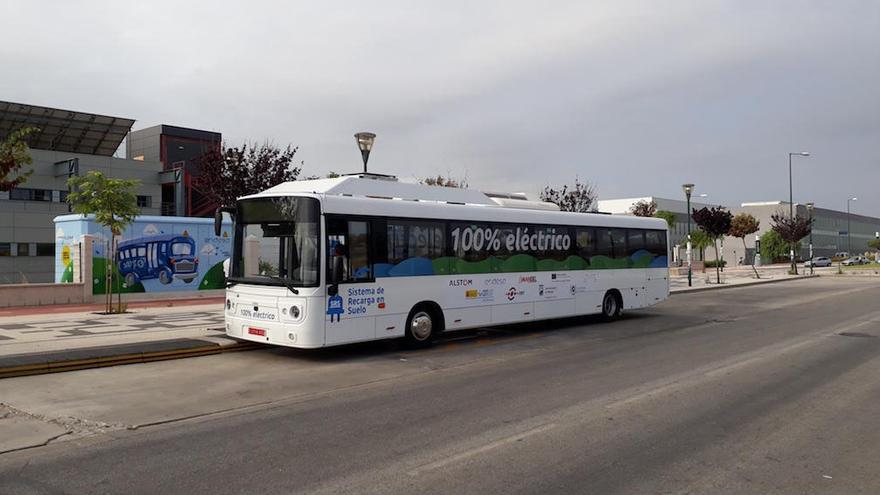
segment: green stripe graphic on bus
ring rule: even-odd
[[[373,268],[376,277],[470,274],[545,271],[643,268],[666,268],[668,263],[665,232],[658,230],[555,226],[480,224],[460,222],[449,222],[449,230],[441,222],[423,221],[389,221],[387,227],[387,253],[379,253]]]

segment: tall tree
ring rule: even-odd
[[[584,213],[590,212],[597,199],[597,193],[593,185],[588,182],[582,183],[576,178],[573,188],[565,185],[560,189],[556,189],[546,186],[539,196],[541,201],[554,203],[563,211]]]
[[[770,217],[773,223],[772,229],[778,233],[782,239],[786,241],[790,246],[791,268],[791,274],[798,275],[796,256],[792,253],[795,253],[795,244],[805,237],[810,234],[814,220],[815,219],[797,214],[793,218],[782,213],[775,213]]]
[[[747,252],[746,237],[751,234],[755,233],[759,230],[760,222],[752,215],[748,213],[737,213],[732,219],[729,234],[731,236],[741,238],[744,248],[744,253]],[[760,278],[753,260],[752,265],[756,278]]]
[[[632,205],[630,209],[630,213],[635,216],[644,217],[652,217],[656,215],[657,209],[657,202],[653,200],[649,201],[641,200]]]
[[[95,222],[111,231],[110,255],[105,263],[105,279],[106,313],[112,312],[112,293],[114,269],[116,265],[117,237],[132,223],[139,212],[135,191],[140,181],[107,178],[100,172],[92,170],[86,176],[72,177],[67,181],[71,191],[66,200],[71,205],[73,212],[85,215],[95,214]],[[122,313],[121,294],[118,300],[117,311]],[[116,278],[116,290],[119,295],[119,276]]]
[[[5,139],[0,143],[0,191],[9,191],[25,182],[29,176],[33,173],[33,170],[21,171],[22,167],[31,164],[32,160],[26,140],[27,136],[38,131],[38,128],[27,127],[9,133]]]
[[[719,206],[717,207],[705,207],[698,210],[694,209],[692,213],[692,217],[694,221],[699,227],[712,241],[715,251],[717,284],[720,283],[720,260],[718,250],[718,239],[727,234],[730,230],[733,215],[724,207]]]
[[[669,229],[672,229],[674,226],[676,216],[673,212],[665,210],[660,210],[655,212],[653,216],[656,218],[661,218],[665,220]]]
[[[221,206],[232,206],[238,197],[257,193],[284,182],[296,180],[301,172],[301,163],[297,165],[292,164],[298,148],[289,145],[283,149],[269,143],[259,145],[246,143],[240,147],[228,147],[224,144],[221,150],[212,150],[195,159],[194,164],[200,171],[200,175],[194,178],[193,185]]]

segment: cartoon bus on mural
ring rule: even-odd
[[[176,277],[186,283],[192,282],[198,275],[199,258],[195,256],[196,252],[195,241],[184,232],[184,235],[174,234],[168,234],[145,237],[130,240],[120,243],[117,250],[119,274],[124,278],[126,286],[131,287],[138,281],[158,278],[163,285],[170,284]]]

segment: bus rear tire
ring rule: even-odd
[[[603,298],[602,307],[602,319],[607,322],[617,320],[620,316],[622,309],[622,303],[620,294],[615,290],[608,290]]]
[[[125,287],[130,288],[134,286],[136,282],[136,278],[134,274],[133,273],[129,273],[125,275]]]
[[[405,345],[410,348],[424,348],[430,346],[434,338],[440,331],[440,319],[434,310],[426,305],[418,305],[411,310],[407,319],[404,338]]]

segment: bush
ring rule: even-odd
[[[704,266],[707,268],[713,268],[717,266],[726,267],[727,263],[729,263],[725,259],[721,264],[716,260],[707,260],[709,261],[705,261]]]

